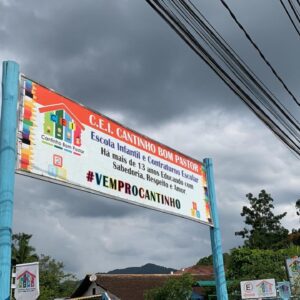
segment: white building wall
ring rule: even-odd
[[[104,292],[105,292],[105,290],[97,285],[95,282],[92,282],[89,288],[88,289],[82,296],[87,296],[98,295]],[[95,291],[94,295],[93,292],[93,291]]]

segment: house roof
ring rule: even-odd
[[[257,286],[261,286],[259,285],[266,284],[272,286],[273,284],[265,280],[263,280],[256,285]]]
[[[93,295],[91,296],[87,296],[75,298],[71,298],[74,300],[91,300],[89,299],[101,300],[102,298],[102,296],[100,295]]]
[[[46,112],[57,110],[64,110],[75,120],[77,125],[83,130],[85,129],[81,122],[78,119],[67,106],[63,103],[58,103],[60,104],[55,104],[46,106],[39,108],[39,112],[43,113]]]
[[[17,278],[18,279],[23,276],[23,275],[27,273],[31,275],[30,276],[34,277],[35,279],[36,275],[27,270],[26,270],[20,274]]]
[[[180,278],[183,273],[179,273],[177,274],[96,274],[97,277],[96,282],[99,285],[123,300],[144,300],[144,294],[147,290],[162,286],[168,279],[173,278]],[[193,268],[190,270],[198,271],[199,274],[192,273],[187,271],[183,271],[186,273],[191,273],[195,280],[195,281],[204,280],[211,280],[213,276],[212,272],[208,271],[213,267],[207,268],[206,269],[206,265],[202,274],[198,267],[194,269]],[[89,279],[89,275],[87,275],[81,283],[75,292],[71,295],[71,299],[81,296],[89,287],[91,283]],[[199,292],[202,288],[195,288],[195,291]],[[190,268],[184,269],[186,270]]]
[[[189,273],[195,275],[205,276],[210,277],[210,279],[214,277],[214,273],[213,266],[196,265],[189,267],[179,270],[173,273],[176,274],[182,274]]]

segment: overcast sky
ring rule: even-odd
[[[282,223],[289,229],[298,228],[299,222],[294,209],[295,201],[300,198],[299,188],[300,168],[299,161],[253,114],[157,14],[144,0],[60,0],[42,1],[0,0],[0,60],[16,60],[20,65],[21,71],[29,77],[148,136],[199,160],[209,156],[214,160],[215,180],[224,251],[242,244],[242,240],[233,234],[244,226],[240,212],[247,203],[245,195],[250,192],[256,195],[263,188],[273,196],[276,213],[289,212]],[[81,277],[88,273],[108,271],[117,268],[142,265],[149,262],[173,268],[181,268],[193,265],[202,257],[211,254],[209,228],[201,224],[82,192],[16,175],[13,231],[33,234],[32,242],[38,253],[43,253],[64,262],[67,270]],[[299,79],[300,61],[300,39],[277,0],[228,1],[229,5],[295,94],[300,97]],[[289,99],[224,9],[219,0],[202,0],[197,2],[201,11],[229,43],[281,100],[288,105]]]

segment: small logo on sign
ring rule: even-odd
[[[19,275],[17,279],[18,281],[18,289],[23,290],[29,290],[31,291],[34,287],[35,289],[35,282],[36,276],[30,272],[28,271],[26,271]]]
[[[63,157],[59,155],[54,154],[53,157],[53,165],[58,167],[62,167],[63,163]]]

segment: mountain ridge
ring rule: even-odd
[[[171,268],[169,268],[150,263],[148,263],[144,265],[139,267],[129,267],[121,269],[115,269],[108,272],[106,273],[109,274],[169,274],[178,270]]]

